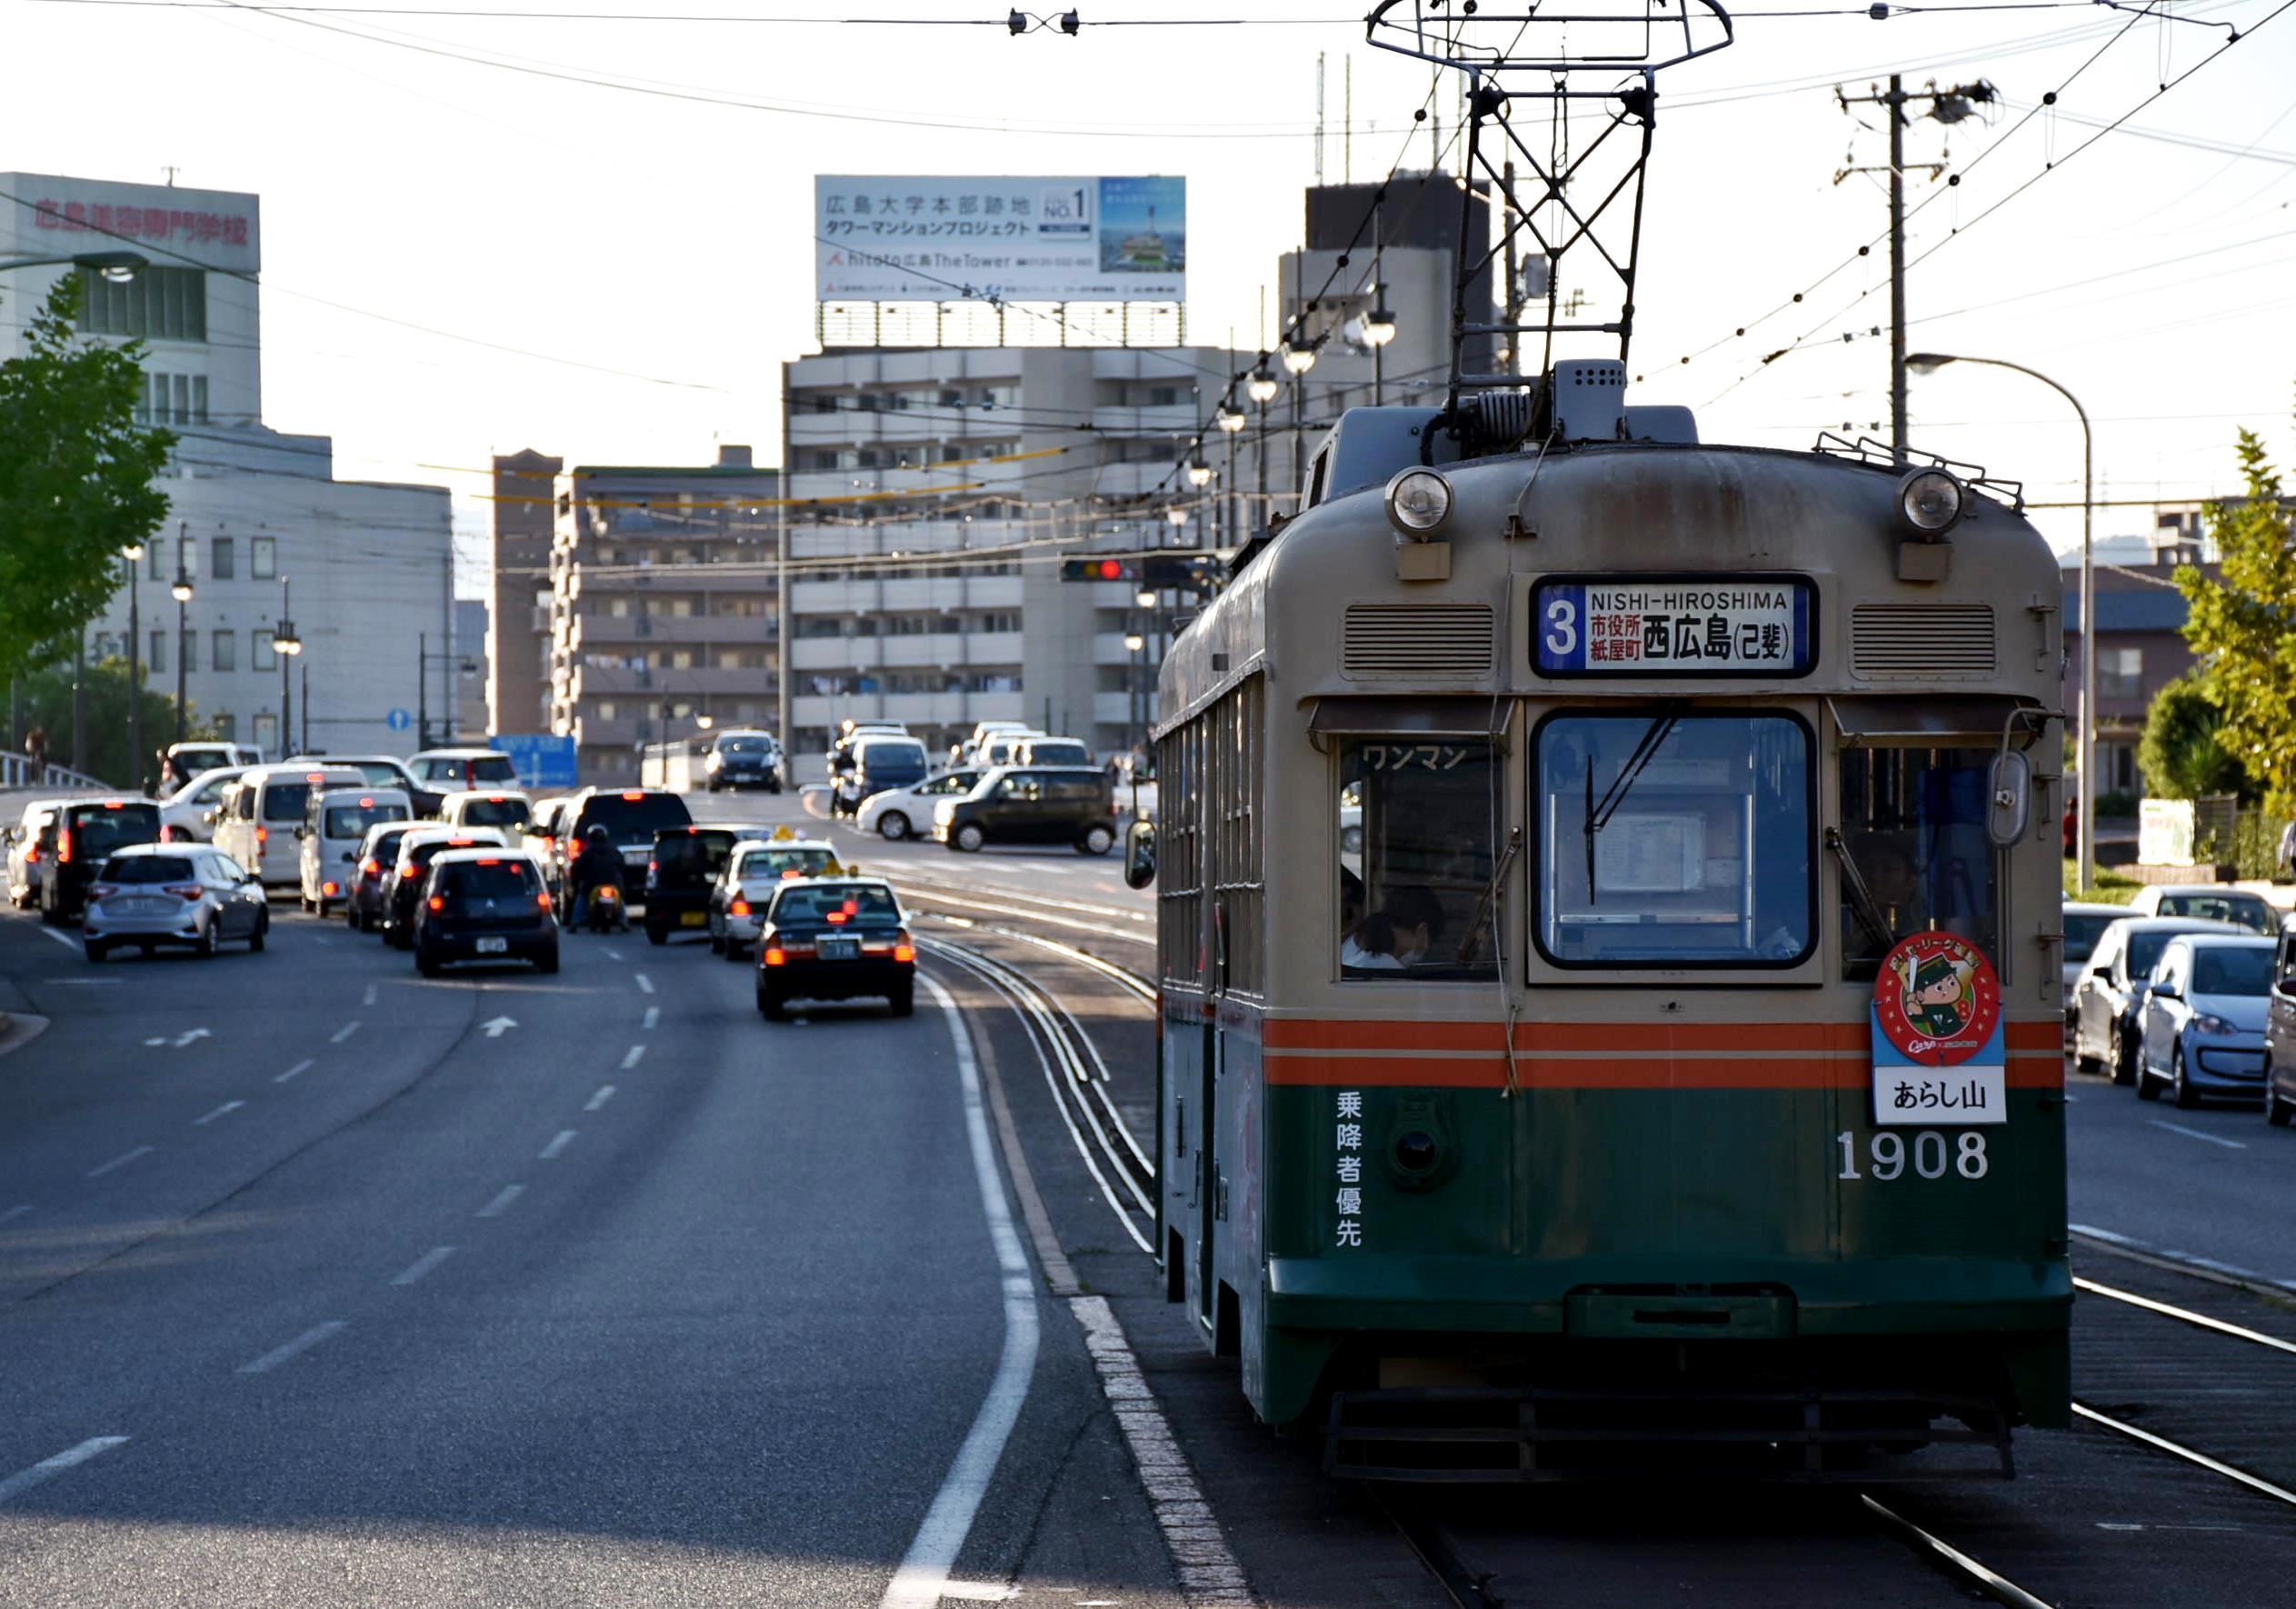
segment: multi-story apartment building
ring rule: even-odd
[[[550,699],[546,659],[552,591],[550,575],[557,478],[564,466],[561,459],[528,450],[493,458],[492,530],[493,572],[485,645],[487,729],[500,734],[549,731]]]
[[[779,471],[754,467],[748,447],[726,445],[707,466],[574,466],[560,479],[550,557],[546,654],[549,731],[576,738],[578,766],[586,783],[636,778],[641,745],[697,732],[704,720],[722,725],[773,723],[779,669],[779,627],[774,569]]]

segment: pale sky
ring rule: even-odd
[[[1343,83],[1352,61],[1355,179],[1385,172],[1427,87],[1426,69],[1368,47],[1348,6],[1279,0],[1085,5],[1082,37],[921,22],[1003,15],[993,5],[820,0],[814,15],[906,18],[895,26],[732,20],[798,17],[791,0],[500,0],[491,10],[630,11],[642,20],[481,19],[466,0],[372,0],[437,15],[52,0],[0,0],[12,75],[0,107],[0,168],[191,185],[263,195],[265,415],[275,428],[333,435],[342,475],[452,485],[464,531],[483,532],[487,455],[532,445],[574,461],[704,463],[722,439],[776,455],[778,362],[813,350],[812,181],[817,173],[1185,175],[1192,340],[1251,342],[1260,292],[1301,230],[1302,188],[1313,180],[1316,55],[1325,54],[1326,178],[1343,176]],[[2199,0],[2146,16],[2087,4],[1824,16],[1776,16],[1830,0],[1764,0],[1742,11],[1734,47],[1662,75],[1631,397],[1695,406],[1706,440],[1806,446],[1820,427],[1886,427],[1886,269],[1881,183],[1835,171],[1885,160],[1883,124],[1834,105],[1896,67],[1915,84],[1989,78],[2004,98],[1987,118],[1912,128],[1907,160],[1970,170],[1912,224],[1912,346],[2011,359],[2046,372],[2081,397],[2096,426],[2099,498],[2183,497],[2233,488],[2235,428],[2261,430],[2282,465],[2296,454],[2296,20],[2275,0]],[[1912,442],[2023,480],[2036,501],[2078,499],[2080,435],[2056,395],[2011,374],[1960,368],[1912,381]],[[567,83],[434,53],[479,55],[671,94]],[[1249,26],[1094,26],[1121,18],[1238,18]],[[2099,535],[2143,528],[2144,509],[2101,508]],[[2231,23],[2246,36],[2149,106],[2141,102],[2224,45]],[[2078,538],[2076,510],[2035,515],[2060,545]],[[2051,90],[2056,106],[2009,130]],[[1440,97],[1447,139],[1456,92]]]

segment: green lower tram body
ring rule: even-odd
[[[1165,1244],[1169,1294],[1191,1304],[1213,1350],[1239,1354],[1246,1395],[1265,1422],[1324,1434],[1334,1474],[1465,1471],[1528,1478],[1572,1471],[1679,1469],[1702,1457],[1805,1478],[1869,1469],[1878,1454],[1967,1440],[2007,1469],[2011,1425],[2064,1426],[2070,1416],[2062,1092],[2011,1087],[2005,1123],[1980,1128],[1876,1128],[1865,1088],[1501,1088],[1265,1082],[1244,1065],[1255,1047],[1167,1037],[1163,1120]]]

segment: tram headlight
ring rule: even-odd
[[[1442,475],[1429,469],[1416,468],[1401,472],[1389,482],[1385,495],[1386,508],[1392,523],[1402,535],[1411,541],[1426,541],[1447,521],[1453,502],[1449,484]]]
[[[1909,473],[1900,483],[1898,502],[1901,517],[1911,532],[1922,539],[1935,539],[1949,530],[1961,519],[1967,504],[1967,490],[1956,477],[1942,469],[1926,468]]]

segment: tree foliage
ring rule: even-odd
[[[2162,798],[2191,799],[2205,795],[2233,794],[2251,798],[2257,791],[2240,758],[2227,749],[2222,739],[2223,714],[2207,680],[2200,674],[2189,674],[2167,683],[2158,691],[2148,711],[2139,749],[2139,762],[2151,795]]]
[[[125,661],[116,655],[88,666],[82,678],[82,695],[88,725],[77,768],[116,787],[132,788],[158,775],[156,754],[175,739],[175,705],[173,697],[147,688],[142,695],[142,727],[146,753],[132,765],[127,751],[130,683]],[[45,727],[47,759],[58,765],[67,764],[75,752],[72,725],[72,666],[67,663],[30,673],[19,684],[25,708],[25,729]],[[217,735],[194,711],[187,719],[186,736],[205,738]]]
[[[142,390],[142,343],[115,345],[84,339],[74,329],[81,288],[76,275],[60,280],[26,326],[25,354],[0,363],[0,680],[54,655],[100,614],[120,583],[120,550],[150,538],[166,516],[168,497],[155,483],[176,441],[172,432],[138,427],[133,419]]]
[[[2243,428],[2239,434],[2237,452],[2247,492],[2213,508],[2208,523],[2221,558],[2221,577],[2211,577],[2193,566],[2179,570],[2176,580],[2191,605],[2185,631],[2221,717],[2218,741],[2237,758],[2275,811],[2296,810],[2296,547],[2291,546],[2291,516],[2282,502],[2282,484],[2257,435]]]

